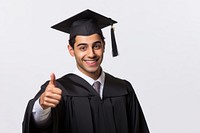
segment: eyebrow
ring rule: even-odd
[[[76,46],[78,47],[84,45],[89,45],[86,43],[81,43]]]
[[[101,41],[98,40],[98,41],[93,42],[93,44],[95,44],[100,43],[101,45]]]
[[[78,47],[84,45],[89,45],[86,43],[80,43],[76,46]],[[92,44],[94,45],[95,44],[100,43],[102,42],[98,40],[98,41],[93,42]]]

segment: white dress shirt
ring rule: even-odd
[[[45,122],[49,120],[47,119],[51,117],[51,109],[50,107],[46,109],[43,109],[39,103],[39,98],[34,104],[32,112],[33,113],[33,117],[35,121],[36,124],[41,125],[45,123]],[[103,98],[103,91],[105,79],[105,73],[106,72],[102,71],[100,77],[96,80],[95,80],[84,74],[80,71],[79,70],[77,67],[73,73],[72,71],[72,73],[77,75],[84,79],[92,86],[94,82],[99,81],[101,83],[100,86],[100,97]]]

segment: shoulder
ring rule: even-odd
[[[116,86],[120,86],[124,88],[124,87],[128,89],[126,90],[130,91],[128,92],[133,91],[133,88],[131,84],[128,80],[117,77],[114,76],[108,73],[105,73],[105,78],[106,76],[105,80],[108,80],[112,82],[112,83],[118,85]]]
[[[117,77],[114,76],[108,73],[105,73],[106,80],[107,79],[109,79],[115,82],[122,84],[127,84],[131,85],[131,83],[125,79],[124,79]]]
[[[65,82],[66,80],[70,82],[71,82],[70,77],[74,74],[67,74],[58,79],[56,81],[60,83],[61,82]]]
[[[65,88],[63,89],[65,90],[67,89],[70,88],[76,84],[76,82],[75,84],[76,79],[73,79],[77,77],[73,74],[67,74],[62,77],[56,80],[56,86],[61,89]]]
[[[59,89],[63,90],[63,95],[74,96],[89,96],[90,94],[90,88],[92,88],[92,86],[82,78],[77,75],[73,74],[68,74],[58,79],[57,80],[56,84],[58,88],[61,88]]]

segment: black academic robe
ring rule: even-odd
[[[91,85],[79,76],[72,74],[68,74],[61,78],[56,81],[56,86],[62,89],[62,98],[60,102],[57,107],[52,109],[51,113],[51,119],[49,123],[44,126],[35,126],[32,116],[32,109],[35,102],[37,100],[48,84],[48,81],[42,86],[40,92],[36,95],[34,99],[30,100],[27,106],[24,118],[23,125],[23,133],[149,133],[149,131],[142,110],[135,93],[131,85],[128,81],[119,79],[112,76],[106,73],[105,75],[105,79],[103,95],[103,99],[101,99],[97,92],[93,89]]]

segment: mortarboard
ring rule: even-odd
[[[117,56],[118,54],[118,52],[115,38],[113,26],[114,23],[118,23],[116,21],[95,12],[88,9],[86,10],[81,12],[59,23],[51,27],[52,28],[70,34],[70,39],[76,36],[77,35],[87,35],[85,36],[91,35],[97,33],[102,34],[102,33],[101,29],[107,27],[107,26],[111,26],[111,35],[112,47],[112,51],[113,57]]]

